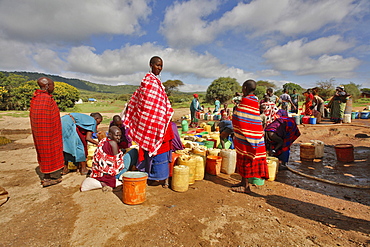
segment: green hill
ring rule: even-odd
[[[83,80],[63,77],[55,75],[51,75],[42,73],[32,72],[20,72],[18,71],[12,72],[0,71],[7,76],[10,74],[15,74],[24,76],[29,78],[29,80],[36,80],[39,78],[44,76],[50,78],[54,81],[63,82],[75,87],[80,90],[87,91],[102,93],[123,94],[131,94],[139,87],[132,85],[126,85],[114,86],[102,84],[98,84]]]

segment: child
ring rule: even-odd
[[[123,170],[128,170],[128,167],[125,167],[123,159],[124,154],[119,148],[118,143],[120,142],[122,133],[120,129],[116,126],[112,126],[109,130],[108,137],[101,140],[94,154],[91,175],[83,181],[80,190],[85,191],[100,188],[105,192],[112,191],[116,187],[122,184],[119,180],[116,179],[116,175],[121,174]]]
[[[129,129],[124,126],[121,118],[119,115],[115,115],[112,120],[109,127],[116,126],[121,130],[122,136],[121,134],[121,139],[119,140],[118,145],[120,149],[126,149],[132,146],[132,141],[130,137],[128,135]]]

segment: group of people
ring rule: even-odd
[[[39,78],[37,82],[40,87],[35,93],[31,101],[30,114],[31,126],[40,170],[43,175],[41,182],[42,186],[46,187],[60,183],[62,179],[52,174],[62,169],[61,175],[69,173],[68,162],[77,163],[80,173],[90,177],[82,184],[81,191],[91,187],[91,181],[95,183],[92,188],[101,187],[108,190],[119,185],[119,179],[123,172],[130,169],[148,172],[150,181],[156,181],[167,188],[169,172],[168,163],[172,161],[172,150],[183,149],[177,130],[177,126],[172,121],[173,110],[166,94],[165,89],[158,76],[162,70],[163,62],[159,56],[151,57],[149,64],[151,71],[146,74],[139,87],[132,96],[121,117],[117,115],[113,117],[107,136],[99,141],[92,137],[97,131],[97,127],[103,119],[102,115],[98,113],[93,113],[89,116],[81,113],[71,113],[60,118],[60,113],[56,103],[51,96],[54,89],[54,82],[50,79],[45,77]],[[134,141],[139,147],[137,162],[125,164],[126,151]],[[93,159],[91,174],[88,174],[86,163],[88,142],[97,146]]]
[[[88,142],[96,145],[91,172],[86,180],[95,184],[92,188],[102,188],[109,191],[120,184],[119,179],[126,170],[135,170],[147,172],[150,181],[156,182],[164,187],[168,187],[169,168],[168,164],[172,161],[172,151],[183,148],[177,130],[176,124],[172,122],[173,110],[166,94],[165,89],[158,76],[163,69],[163,60],[156,56],[151,58],[149,64],[151,71],[145,75],[140,86],[132,96],[121,116],[115,115],[111,122],[107,136],[102,138],[99,142],[92,135],[97,132],[97,127],[103,119],[102,115],[98,113],[93,113],[89,116],[81,113],[70,113],[61,118],[57,105],[51,95],[54,89],[54,83],[50,78],[42,77],[37,82],[41,89],[36,90],[31,101],[30,114],[31,126],[39,164],[40,170],[44,175],[41,182],[44,188],[61,182],[61,178],[51,176],[55,172],[62,169],[62,174],[69,173],[68,162],[73,161],[79,164],[80,173],[84,175],[89,172],[86,166],[87,148]],[[233,99],[234,109],[230,120],[227,105],[221,109],[224,122],[220,127],[221,141],[227,137],[232,136],[237,154],[237,171],[242,177],[241,182],[231,187],[233,192],[250,193],[248,178],[256,177],[267,179],[268,174],[266,154],[280,158],[283,167],[288,162],[290,146],[299,137],[300,133],[294,119],[288,117],[289,105],[293,111],[298,109],[298,96],[294,90],[293,95],[289,95],[287,90],[278,98],[271,89],[267,89],[265,97],[260,101],[254,94],[257,83],[253,80],[246,80],[242,87],[242,96],[238,92]],[[347,96],[342,88],[338,88],[332,102],[332,117],[343,108],[341,104]],[[137,162],[125,162],[127,151],[134,141],[139,147],[137,154]],[[194,93],[194,98],[191,105],[191,118],[195,118],[196,112],[202,109],[198,100],[198,95]],[[308,92],[305,97],[312,102],[317,94],[313,92],[312,97]],[[323,102],[317,100],[316,109],[322,110]],[[306,110],[311,109],[313,104],[307,103]],[[91,184],[83,190],[89,190]]]

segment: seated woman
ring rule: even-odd
[[[118,145],[120,149],[126,149],[132,146],[132,139],[128,136],[129,130],[127,127],[125,127],[121,118],[119,115],[115,115],[114,117],[113,115],[113,119],[111,122],[109,127],[116,126],[120,129],[122,134],[119,142]]]
[[[285,110],[279,110],[277,114],[278,118],[270,124],[266,126],[265,131],[265,139],[266,149],[270,155],[278,158],[282,163],[278,170],[287,169],[286,164],[288,162],[290,154],[290,147],[296,139],[300,136],[300,132],[294,119],[289,117]]]
[[[124,156],[123,152],[119,149],[118,144],[121,139],[122,134],[120,129],[116,126],[112,126],[109,130],[108,137],[101,140],[94,154],[91,175],[83,181],[80,190],[85,191],[101,188],[105,191],[112,191],[112,189],[122,184],[118,179],[119,175],[128,170],[129,167],[125,167],[123,158]]]
[[[218,125],[220,134],[220,144],[222,149],[225,149],[225,140],[229,140],[229,135],[232,142],[234,136],[234,132],[232,123],[231,119],[230,121],[226,112],[222,115],[222,120],[220,121]],[[231,145],[232,150],[233,149],[233,145]]]

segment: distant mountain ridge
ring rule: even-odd
[[[95,92],[107,93],[122,94],[132,94],[139,86],[130,85],[126,85],[114,86],[102,84],[98,84],[83,80],[77,79],[67,78],[56,75],[45,74],[43,73],[31,72],[13,71],[15,72],[5,71],[0,71],[6,75],[15,74],[25,76],[29,78],[29,80],[36,80],[41,77],[48,77],[54,81],[63,82],[75,87],[78,89],[83,90]]]

